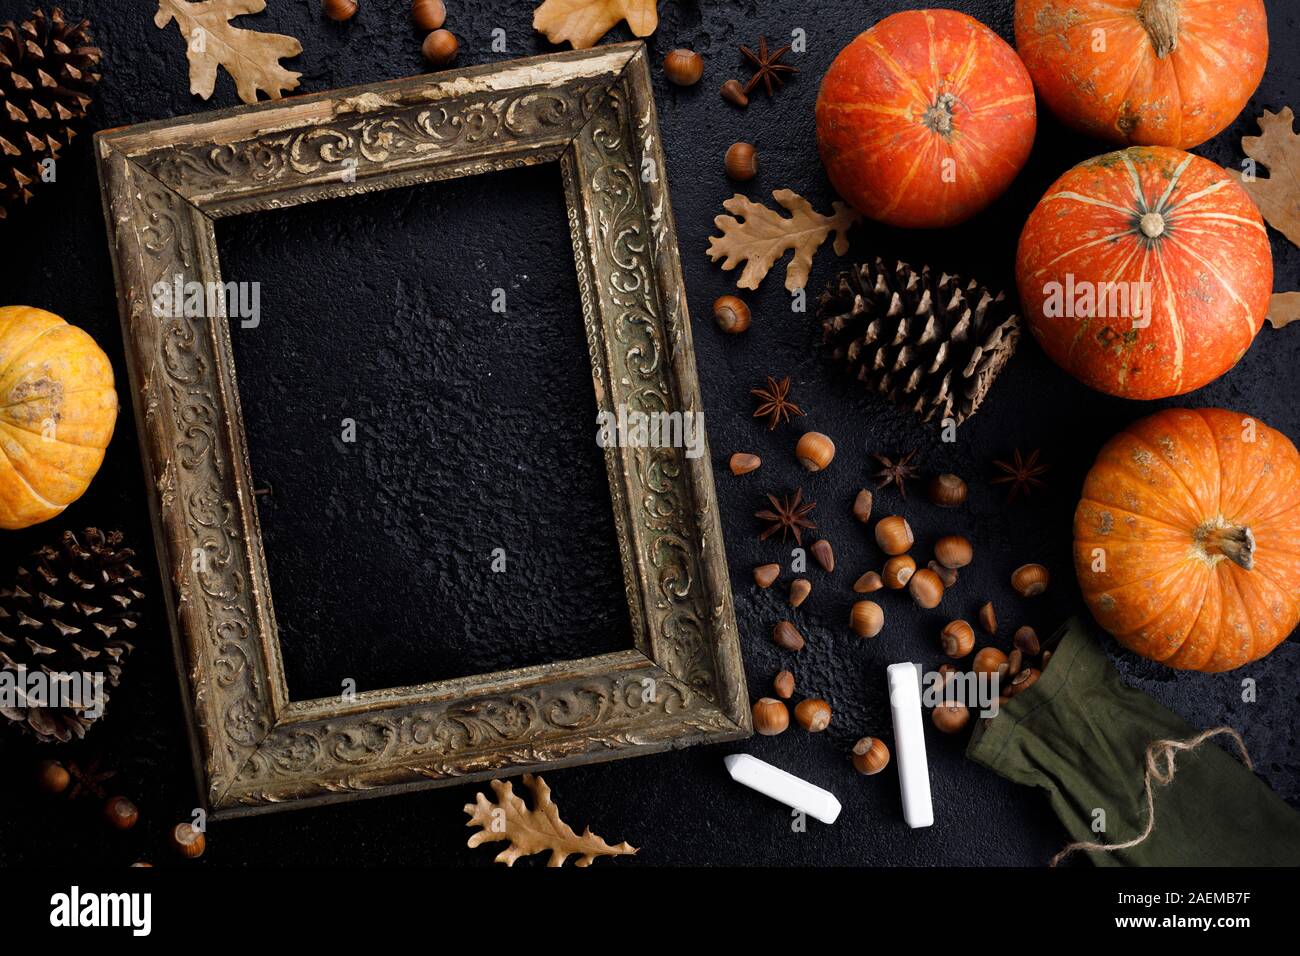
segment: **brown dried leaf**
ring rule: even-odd
[[[792,292],[806,285],[814,254],[831,232],[835,233],[833,248],[838,256],[848,251],[847,230],[861,218],[856,211],[838,200],[833,203],[833,215],[827,216],[817,213],[805,199],[787,188],[773,191],[773,198],[792,215],[788,219],[767,207],[738,194],[725,201],[724,208],[735,215],[744,217],[744,221],[728,216],[716,216],[715,223],[724,235],[710,237],[709,256],[715,261],[725,257],[722,268],[730,271],[742,260],[748,260],[737,284],[739,288],[756,289],[777,260],[792,249],[794,254],[787,266],[785,288]]]
[[[612,846],[586,828],[580,836],[559,818],[558,809],[551,799],[551,791],[542,778],[526,773],[521,781],[532,793],[535,808],[530,810],[523,799],[514,793],[511,782],[501,780],[489,781],[499,801],[495,804],[481,792],[477,793],[475,804],[465,804],[464,811],[471,817],[466,826],[478,826],[483,828],[468,839],[468,846],[472,848],[488,842],[508,840],[511,844],[496,856],[495,861],[511,866],[520,857],[550,851],[549,867],[560,867],[570,855],[578,855],[575,865],[581,867],[589,866],[597,856],[633,855],[638,850],[625,842]]]
[[[621,21],[626,20],[634,36],[645,37],[653,33],[658,25],[656,0],[546,0],[535,10],[533,22],[534,29],[545,34],[552,43],[570,42],[575,49],[589,48]]]
[[[1281,293],[1276,293],[1271,296],[1267,319],[1273,328],[1281,328],[1300,319],[1300,290]]]
[[[284,69],[277,60],[298,55],[303,50],[298,40],[286,35],[264,33],[232,27],[228,21],[239,15],[260,12],[266,7],[266,0],[205,0],[198,2],[183,0],[158,0],[159,8],[154,20],[157,27],[164,28],[174,19],[187,44],[187,56],[190,66],[191,92],[207,100],[214,90],[218,65],[224,66],[236,81],[238,96],[246,103],[256,103],[260,89],[272,99],[279,99],[283,92],[297,87],[300,74]]]
[[[1267,110],[1258,121],[1262,135],[1242,137],[1242,147],[1245,154],[1268,170],[1269,178],[1261,178],[1257,175],[1246,176],[1238,170],[1229,170],[1252,198],[1269,224],[1282,233],[1295,245],[1300,246],[1300,138],[1293,130],[1294,113],[1290,107],[1284,107],[1277,115]]]

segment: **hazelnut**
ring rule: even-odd
[[[852,512],[855,518],[861,523],[866,524],[870,518],[873,502],[873,495],[871,491],[866,489],[861,489],[857,494],[853,503]]]
[[[787,651],[798,652],[805,646],[805,640],[793,624],[787,621],[779,621],[775,626],[773,632],[773,640],[776,645]]]
[[[1041,675],[1040,671],[1032,667],[1028,667],[1016,674],[1006,692],[1008,696],[1014,697],[1032,687],[1037,681]]]
[[[972,652],[975,638],[973,629],[970,624],[963,620],[957,619],[946,624],[941,634],[941,640],[944,652],[948,656],[955,659],[963,658]]]
[[[1052,650],[1043,650],[1041,657],[1041,669],[1045,671],[1053,654]]]
[[[1011,583],[1016,592],[1023,597],[1031,597],[1043,593],[1047,588],[1050,578],[1047,568],[1040,564],[1030,563],[1017,568],[1012,574]]]
[[[121,830],[128,830],[137,823],[139,814],[136,805],[130,800],[123,796],[116,796],[109,799],[104,806],[104,811],[107,821],[115,828]]]
[[[744,86],[737,79],[728,79],[722,85],[720,89],[720,94],[724,100],[742,108],[747,106],[749,101],[748,96],[744,90]]]
[[[975,654],[971,668],[977,673],[992,674],[998,673],[999,669],[1005,666],[1007,662],[1006,655],[999,649],[992,647],[985,647]]]
[[[804,729],[810,732],[819,732],[824,730],[829,726],[831,719],[831,708],[826,700],[811,698],[801,701],[795,708],[795,720]]]
[[[772,698],[764,697],[755,702],[752,709],[753,727],[756,733],[769,736],[780,734],[789,727],[789,711],[787,706],[783,701]]]
[[[997,634],[997,621],[995,611],[992,602],[986,602],[981,607],[979,613],[979,620],[982,627],[991,637]]]
[[[909,592],[916,603],[923,608],[934,608],[941,602],[944,591],[944,586],[938,575],[927,568],[918,570],[911,576],[907,584]]]
[[[880,574],[874,571],[868,571],[858,578],[852,586],[853,591],[857,593],[873,593],[881,589],[884,585],[882,580]]]
[[[358,5],[356,0],[322,0],[322,11],[329,19],[340,22],[348,20],[357,13]]]
[[[761,459],[756,455],[748,453],[734,453],[729,460],[729,467],[733,474],[738,476],[750,473],[760,467],[761,463]]]
[[[803,578],[797,578],[790,584],[789,603],[792,607],[799,607],[811,592],[812,586],[810,582]]]
[[[664,65],[665,74],[669,81],[679,86],[692,86],[701,79],[703,72],[703,58],[697,53],[689,49],[679,48],[669,52],[665,58]]]
[[[751,180],[758,174],[758,163],[756,150],[751,144],[743,142],[737,142],[727,149],[724,160],[724,167],[727,174],[731,179],[741,182]]]
[[[428,34],[422,44],[421,50],[425,59],[433,66],[442,66],[450,64],[456,57],[458,50],[458,42],[454,34],[444,29],[438,29]]]
[[[946,702],[935,707],[931,713],[933,725],[940,731],[947,734],[956,734],[966,726],[970,718],[970,712],[964,704]]]
[[[940,664],[937,670],[941,678],[939,686],[946,696],[947,689],[952,682],[961,672],[958,668],[951,664]]]
[[[873,775],[880,772],[889,764],[890,754],[888,747],[879,738],[865,737],[859,740],[852,749],[852,764],[861,773],[865,775]]]
[[[870,638],[877,636],[883,628],[884,620],[883,610],[877,603],[867,600],[854,602],[851,610],[850,619],[850,627],[859,637]]]
[[[822,470],[828,466],[834,457],[835,453],[835,445],[829,437],[819,432],[808,432],[801,436],[795,450],[796,457],[802,466],[810,472],[816,472]]]
[[[71,781],[70,773],[60,762],[53,760],[42,760],[38,766],[37,771],[37,785],[45,792],[56,795],[64,792],[68,787]]]
[[[1023,653],[1018,649],[1013,649],[1008,656],[1007,661],[1007,674],[1014,675],[1020,673],[1023,665]]]
[[[958,574],[956,570],[944,566],[935,560],[927,561],[927,567],[937,575],[944,585],[945,589],[953,587],[958,582]]]
[[[1034,629],[1028,626],[1023,626],[1016,631],[1013,640],[1014,646],[1026,656],[1032,657],[1038,654],[1040,650],[1040,641]]]
[[[725,334],[740,334],[749,328],[751,321],[751,311],[748,305],[739,297],[732,295],[724,295],[715,300],[713,307],[713,314],[718,326]]]
[[[878,544],[885,553],[891,555],[900,555],[906,553],[911,547],[914,542],[913,532],[905,519],[900,516],[893,515],[883,518],[875,527],[875,537]]]
[[[773,688],[778,697],[787,700],[791,697],[795,689],[795,679],[793,673],[788,670],[781,670],[775,677],[773,681]]]
[[[755,582],[760,588],[766,588],[771,586],[777,579],[780,573],[780,565],[772,563],[754,567],[753,574]]]
[[[908,555],[904,554],[890,558],[885,564],[881,573],[882,579],[887,588],[898,590],[905,587],[916,570],[915,561]]]
[[[445,24],[446,12],[443,0],[413,0],[411,11],[413,21],[418,28],[425,31],[433,31],[440,28]]]
[[[812,543],[810,550],[817,563],[827,572],[833,572],[835,565],[833,549],[829,541],[825,539],[820,539]]]
[[[189,822],[177,824],[170,833],[170,841],[174,850],[183,857],[190,859],[196,859],[204,853],[206,846],[205,834]]]
[[[948,535],[940,538],[936,543],[934,550],[936,559],[944,566],[951,569],[959,569],[969,565],[973,557],[973,548],[968,539],[959,535]]]
[[[941,507],[957,507],[964,503],[967,497],[967,485],[958,475],[946,473],[934,477],[930,482],[927,489],[930,500],[935,504]]]

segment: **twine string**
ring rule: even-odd
[[[1153,741],[1145,751],[1144,788],[1148,819],[1143,830],[1137,837],[1121,843],[1111,844],[1083,841],[1071,843],[1051,858],[1049,866],[1054,867],[1062,860],[1077,851],[1096,852],[1114,852],[1134,847],[1142,843],[1153,834],[1155,826],[1154,785],[1167,786],[1174,781],[1176,772],[1176,758],[1180,753],[1194,751],[1211,738],[1218,736],[1227,736],[1235,743],[1240,752],[1242,763],[1253,771],[1253,765],[1244,741],[1238,732],[1229,726],[1221,726],[1203,732],[1191,738],[1183,740],[1164,739]]]

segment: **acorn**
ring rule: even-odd
[[[432,66],[443,66],[451,63],[456,57],[458,50],[458,42],[454,34],[444,29],[438,29],[428,34],[422,44],[421,50],[424,57]]]
[[[750,143],[738,142],[728,148],[724,158],[724,167],[727,174],[731,179],[742,182],[753,179],[758,173],[758,163],[756,150]]]
[[[941,507],[957,507],[964,503],[967,497],[967,485],[958,475],[947,473],[935,476],[928,485],[927,492],[931,502]]]
[[[173,828],[170,834],[170,841],[173,848],[178,854],[187,859],[194,859],[199,857],[205,852],[206,842],[204,832],[187,822],[178,824]]]
[[[715,300],[713,307],[714,318],[718,326],[725,334],[739,334],[748,329],[751,323],[751,310],[745,302],[736,296],[732,295],[724,295]]]
[[[738,476],[752,472],[761,466],[761,460],[757,455],[746,453],[734,453],[729,460],[729,467],[733,474]]]
[[[833,459],[835,454],[835,447],[833,441],[827,436],[819,432],[807,432],[802,435],[797,444],[795,452],[796,458],[803,467],[810,472],[818,472],[827,467]]]
[[[1047,568],[1040,564],[1031,563],[1020,566],[1012,573],[1011,582],[1013,589],[1023,597],[1031,597],[1043,593],[1047,588],[1050,578]]]
[[[927,568],[918,570],[910,576],[907,586],[912,598],[920,607],[928,609],[936,607],[941,601],[944,591],[944,586],[937,574]]]
[[[879,773],[889,764],[890,754],[888,747],[879,738],[865,737],[856,742],[852,750],[852,764],[861,773],[865,775],[873,775]]]
[[[669,52],[665,58],[664,65],[665,74],[669,81],[679,86],[692,86],[701,79],[703,72],[703,58],[697,53],[689,49],[679,48]]]
[[[883,610],[877,603],[867,600],[855,602],[852,607],[850,617],[850,627],[859,637],[872,638],[878,635],[883,628],[884,620]]]
[[[885,564],[880,575],[886,587],[897,590],[906,587],[916,570],[915,561],[908,555],[904,554],[890,558]]]
[[[914,535],[906,519],[895,514],[884,518],[876,525],[875,536],[877,543],[886,554],[899,555],[906,553],[911,547],[914,542]]]
[[[969,539],[959,535],[946,535],[937,541],[934,548],[935,558],[944,566],[951,569],[957,569],[965,567],[970,564],[973,558],[973,549]]]

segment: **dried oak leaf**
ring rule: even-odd
[[[1281,328],[1300,319],[1300,291],[1290,291],[1292,292],[1274,293],[1271,297],[1268,312],[1268,320],[1273,328]]]
[[[570,855],[578,855],[575,866],[588,867],[597,856],[634,855],[638,850],[625,842],[612,846],[586,828],[580,836],[560,819],[558,809],[552,800],[550,789],[541,777],[525,774],[521,781],[531,793],[535,807],[530,810],[522,798],[515,794],[511,783],[503,780],[489,781],[499,801],[495,804],[482,792],[476,793],[476,803],[463,806],[470,819],[466,825],[483,828],[468,839],[468,846],[472,848],[488,842],[508,840],[511,844],[494,858],[510,867],[520,857],[550,851],[549,867],[560,867]]]
[[[634,36],[645,37],[653,33],[658,25],[656,0],[546,0],[534,12],[533,27],[554,44],[569,42],[575,50],[589,48],[622,20],[626,20]]]
[[[1240,171],[1230,170],[1254,201],[1269,224],[1282,233],[1294,244],[1300,246],[1300,138],[1293,130],[1294,113],[1290,107],[1284,107],[1277,115],[1266,109],[1258,121],[1262,135],[1242,137],[1242,147],[1247,156],[1264,166],[1269,172],[1268,178],[1261,178],[1257,175],[1246,176]]]
[[[744,221],[728,216],[716,216],[715,223],[724,235],[710,237],[708,254],[713,261],[726,257],[721,268],[729,271],[745,259],[747,263],[737,283],[739,288],[756,289],[777,260],[791,249],[795,253],[787,267],[785,288],[792,292],[805,286],[815,252],[831,233],[835,233],[833,248],[838,256],[848,251],[847,230],[861,218],[859,213],[839,201],[833,202],[833,215],[827,216],[817,213],[805,199],[787,188],[773,191],[773,198],[792,215],[788,219],[767,207],[738,194],[725,201],[723,207],[735,215],[744,217]]]
[[[206,0],[199,2],[184,0],[158,0],[159,6],[154,22],[158,28],[165,28],[173,19],[187,43],[187,56],[190,66],[191,92],[207,100],[214,90],[218,65],[224,66],[235,80],[239,98],[246,103],[256,103],[260,89],[272,99],[279,99],[283,92],[297,87],[299,74],[283,68],[278,61],[302,53],[302,47],[298,40],[290,36],[258,32],[234,27],[228,21],[239,15],[259,12],[266,8],[266,0]]]

